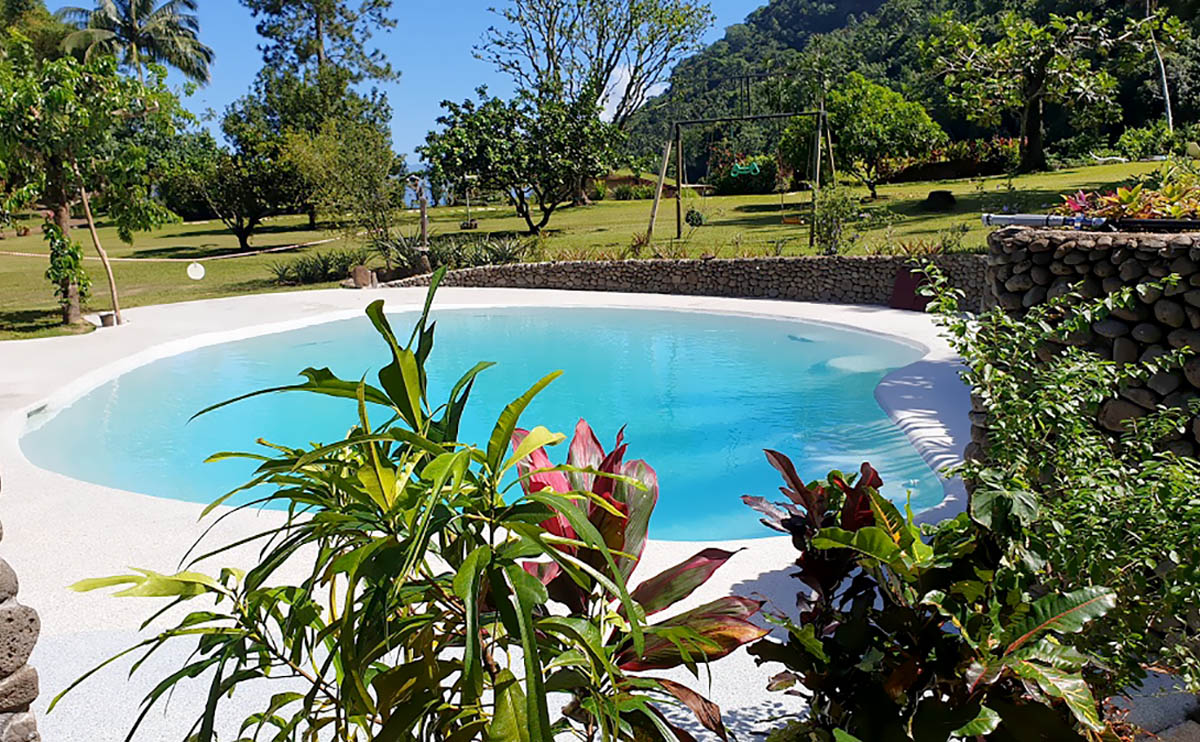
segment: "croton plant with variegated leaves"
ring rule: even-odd
[[[728,738],[716,705],[688,687],[663,678],[630,675],[625,673],[665,669],[719,659],[746,643],[763,637],[767,632],[749,620],[763,606],[761,601],[728,595],[644,626],[645,646],[639,654],[624,626],[626,619],[625,607],[616,603],[605,583],[630,580],[646,546],[648,525],[659,494],[656,471],[643,460],[625,461],[627,445],[620,430],[611,450],[606,452],[586,420],[578,421],[564,466],[554,468],[544,448],[538,448],[517,465],[525,493],[550,492],[581,495],[588,522],[598,531],[615,560],[607,563],[596,550],[584,548],[571,521],[559,514],[541,523],[545,531],[563,542],[562,552],[571,558],[527,561],[522,566],[546,586],[549,596],[573,615],[592,617],[607,627],[596,646],[623,675],[613,679],[620,689],[653,688],[666,692],[691,709],[700,723],[723,739]],[[686,599],[736,552],[706,547],[677,565],[642,580],[629,594],[645,620]],[[584,724],[595,712],[595,705],[605,699],[577,693],[566,712]],[[564,666],[547,677],[547,687],[571,689],[576,669]],[[654,711],[681,741],[691,739],[690,734]],[[511,442],[516,451],[529,432],[517,429]],[[590,577],[590,582],[567,572],[573,564]],[[579,684],[578,689],[590,693],[590,684]]]

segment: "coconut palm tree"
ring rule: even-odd
[[[157,7],[154,0],[98,0],[94,10],[67,6],[55,14],[59,19],[80,29],[67,36],[63,43],[64,50],[71,52],[83,50],[86,56],[97,53],[117,54],[125,64],[136,69],[139,80],[144,81],[143,64],[154,62],[174,66],[191,79],[206,84],[209,79],[208,67],[214,57],[212,49],[198,41],[199,22],[195,14],[197,7],[196,0],[167,0]]]

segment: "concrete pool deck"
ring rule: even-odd
[[[41,695],[34,707],[44,739],[54,742],[123,740],[143,695],[186,656],[187,650],[163,654],[127,681],[128,661],[110,666],[63,700],[53,713],[44,714],[50,699],[83,672],[136,641],[138,626],[160,603],[153,600],[112,598],[106,591],[78,594],[65,587],[82,578],[124,573],[133,565],[170,573],[206,524],[198,522],[202,505],[122,491],[80,481],[32,466],[20,452],[18,441],[30,414],[51,413],[111,378],[150,361],[199,347],[360,315],[370,300],[385,299],[390,310],[420,308],[424,288],[351,291],[341,289],[236,297],[125,310],[126,325],[81,336],[0,342],[0,519],[5,529],[0,551],[21,578],[20,601],[41,614],[43,632],[30,662],[41,675]],[[818,322],[872,332],[909,342],[927,351],[920,361],[887,375],[875,392],[878,401],[934,470],[957,462],[969,438],[969,395],[957,376],[958,364],[928,315],[883,308],[764,300],[543,290],[442,288],[436,297],[435,308],[506,306],[644,308],[729,313]],[[798,585],[788,574],[796,555],[787,536],[719,543],[725,547],[744,548],[679,608],[689,607],[731,593],[764,596],[782,610],[792,610]],[[802,708],[798,699],[764,690],[770,669],[757,667],[743,649],[713,665],[711,696],[722,708],[734,732],[756,731],[759,720]],[[166,715],[157,710],[146,718],[139,740],[178,740],[202,704],[201,682],[194,693],[176,693]],[[640,573],[651,574],[717,542],[650,541]],[[267,528],[281,517],[273,512],[241,512],[223,522],[210,543],[220,544]],[[964,497],[958,482],[947,482],[945,502],[921,518],[935,519],[961,511]],[[235,697],[230,732],[267,692]],[[225,564],[247,564],[255,554],[245,549],[201,569],[212,573]]]

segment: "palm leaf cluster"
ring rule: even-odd
[[[59,19],[78,28],[63,41],[64,50],[71,53],[82,51],[86,58],[99,53],[116,55],[124,64],[137,70],[140,79],[143,74],[143,64],[157,63],[175,67],[191,79],[205,84],[209,79],[209,67],[214,55],[212,49],[198,40],[197,0],[167,0],[156,7],[155,0],[98,0],[96,8],[65,7],[56,14]]]

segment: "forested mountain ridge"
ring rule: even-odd
[[[1149,6],[1143,2],[1022,0],[885,0],[881,2],[770,0],[740,23],[727,28],[724,37],[676,65],[667,90],[649,101],[630,123],[629,153],[646,161],[660,155],[672,120],[755,113],[800,110],[814,105],[819,90],[834,86],[853,70],[922,104],[953,139],[1020,135],[1020,121],[1008,115],[996,125],[983,127],[969,121],[962,105],[953,104],[943,71],[934,68],[928,54],[922,54],[921,42],[936,35],[935,20],[947,11],[964,20],[981,20],[984,28],[1000,33],[998,20],[1006,11],[1045,25],[1053,14],[1070,16],[1080,12],[1105,21],[1115,38],[1126,25],[1144,16]],[[1106,143],[1126,127],[1143,125],[1162,117],[1164,108],[1157,65],[1142,52],[1139,57],[1120,47],[1098,49],[1096,66],[1117,77],[1119,110],[1101,125],[1079,119],[1069,107],[1048,102],[1044,107],[1044,125],[1050,146],[1083,148],[1092,142]],[[1194,122],[1200,109],[1200,45],[1196,41],[1196,4],[1190,1],[1164,4],[1164,12],[1181,19],[1185,36],[1162,47],[1177,121]],[[733,123],[686,132],[685,150],[689,175],[702,178],[708,171],[708,154],[716,144],[747,154],[767,154],[778,139],[779,126],[773,123]],[[778,77],[751,80],[749,97],[737,76],[783,73]]]

